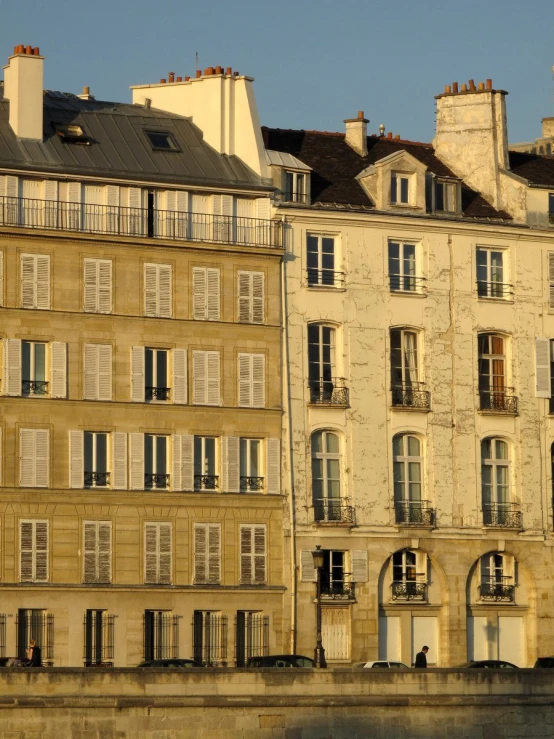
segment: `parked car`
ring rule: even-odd
[[[353,665],[354,668],[381,668],[404,669],[410,669],[406,664],[399,662],[395,661],[377,660],[379,661],[360,662]]]
[[[460,667],[465,668],[475,668],[479,669],[488,668],[496,669],[509,668],[514,668],[519,669],[517,665],[506,661],[500,660],[480,660],[476,661],[471,661],[467,663],[460,666]]]
[[[166,658],[168,659],[157,659],[144,661],[137,666],[140,668],[158,668],[181,669],[186,669],[196,667],[202,667],[202,665],[191,659]]]
[[[248,658],[246,667],[264,668],[268,667],[289,668],[313,668],[314,664],[313,659],[299,655],[268,655],[266,656],[257,656]]]
[[[542,657],[537,659],[535,663],[534,668],[554,668],[554,657]]]

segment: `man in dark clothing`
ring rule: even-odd
[[[427,668],[427,660],[426,655],[429,650],[429,646],[423,646],[421,651],[416,655],[415,662],[415,668]]]
[[[40,647],[37,645],[35,640],[31,640],[29,648],[30,656],[30,667],[42,667],[41,651]]]

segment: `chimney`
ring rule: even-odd
[[[348,145],[357,152],[360,156],[364,157],[368,154],[367,143],[367,125],[369,120],[364,118],[364,111],[358,111],[357,118],[345,120],[346,130],[345,140]]]
[[[43,65],[44,57],[40,56],[39,47],[19,45],[14,48],[14,54],[9,58],[8,65],[4,67],[4,97],[9,100],[9,123],[16,136],[23,139],[43,140]]]
[[[437,96],[436,132],[433,142],[436,155],[471,187],[480,192],[496,208],[508,207],[502,201],[501,173],[509,170],[505,91],[493,89],[491,80],[487,79],[485,85],[481,82],[476,86],[473,80],[466,84],[462,84],[459,92],[457,81],[445,89],[445,93]]]

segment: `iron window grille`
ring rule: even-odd
[[[235,640],[235,663],[237,667],[244,667],[250,657],[261,656],[265,656],[269,654],[269,616],[264,616],[259,613],[244,611],[237,611],[236,617],[235,628],[236,633]]]
[[[420,382],[416,382],[409,385],[405,384],[392,387],[392,403],[393,407],[400,407],[425,410],[430,410],[430,403],[431,395],[430,391],[424,389],[426,384]]]
[[[505,602],[515,602],[515,586],[513,583],[513,578],[508,576],[496,577],[481,583],[479,587],[480,593],[480,599],[484,601]]]
[[[0,614],[0,657],[6,657],[6,630],[7,618],[6,614]]]
[[[212,666],[223,663],[227,658],[227,631],[228,621],[227,617],[216,612],[194,611],[193,624],[193,657],[196,662],[208,666]]]
[[[84,649],[83,658],[86,667],[103,665],[113,666],[114,646],[115,616],[101,610],[87,610],[85,614],[83,623],[84,631]]]
[[[169,486],[170,474],[145,473],[144,477],[145,481],[145,489],[167,489]]]
[[[324,287],[343,287],[345,283],[345,272],[328,269],[323,270],[312,268],[307,268],[307,279],[309,287],[315,287],[319,286]]]
[[[349,391],[345,384],[346,382],[344,378],[319,378],[318,380],[309,380],[310,399],[310,403],[316,405],[331,405],[343,407],[348,407],[349,403]]]
[[[244,492],[254,492],[263,491],[264,487],[264,477],[240,476],[240,490]]]
[[[493,281],[494,282],[482,281],[477,281],[477,293],[479,298],[492,298],[505,299],[511,297],[514,292],[514,286],[511,284]]]
[[[36,644],[41,650],[43,663],[44,661],[53,659],[54,643],[54,615],[43,610],[25,609],[19,609],[16,618],[16,652],[19,659],[26,660],[28,647],[31,640],[35,640]]]
[[[502,413],[518,415],[518,397],[514,395],[514,388],[505,388],[497,391],[493,390],[489,391],[482,390],[479,392],[480,402],[480,410],[495,413]]]
[[[431,506],[429,501],[421,500],[423,501],[399,501],[395,502],[395,519],[397,524],[432,526],[435,522],[435,510]]]
[[[195,491],[206,491],[217,490],[219,486],[219,475],[194,475],[194,487]]]
[[[170,388],[162,387],[145,387],[145,400],[155,400],[168,401],[170,398]]]
[[[427,595],[428,587],[427,583],[407,580],[403,580],[401,581],[393,581],[391,585],[392,589],[392,600],[415,601],[427,602]]]
[[[84,471],[84,487],[105,487],[109,486],[110,482],[110,472],[104,472]]]
[[[519,529],[522,529],[522,513],[518,504],[514,503],[491,503],[489,504],[483,504],[483,522],[485,526]]]
[[[345,504],[344,500],[338,500],[327,498],[323,498],[314,500],[314,518],[317,523],[342,523],[355,524],[355,511],[353,506]]]
[[[178,658],[179,654],[179,621],[181,616],[164,611],[145,610],[143,618],[143,650],[144,660]]]
[[[49,381],[22,380],[22,395],[47,395],[48,393]]]
[[[352,574],[344,572],[342,574],[342,579],[335,580],[331,579],[321,585],[321,598],[326,601],[331,600],[355,600],[355,584],[352,579]]]

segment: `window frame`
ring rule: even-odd
[[[499,436],[488,436],[480,440],[480,447],[481,481],[481,500],[483,506],[489,505],[494,506],[512,503],[511,445],[508,440]],[[497,443],[505,444],[506,452],[506,457],[497,456]],[[483,449],[485,443],[490,443],[492,452],[490,457],[485,457]],[[503,484],[499,479],[498,469],[505,469],[506,480]],[[484,467],[490,467],[490,483],[485,483]],[[505,491],[504,499],[498,494],[501,489]],[[485,491],[487,486],[489,489],[488,497]]]
[[[509,282],[509,252],[508,247],[489,246],[478,244],[475,250],[475,267],[476,289],[477,296],[479,300],[508,300],[513,297],[513,287]],[[493,255],[500,258],[500,265],[493,263]],[[483,270],[486,280],[480,279],[479,274],[479,269]],[[480,264],[481,258],[484,254],[485,258],[485,264]],[[496,278],[500,272],[501,282]]]
[[[166,490],[170,489],[170,435],[144,432],[144,462],[145,490],[155,490],[159,489]],[[165,467],[163,472],[158,470],[158,446],[160,438],[164,440],[165,450]],[[147,438],[152,438],[152,455],[149,461],[147,451]],[[159,476],[165,477],[165,483],[160,485],[155,478]],[[152,485],[146,486],[146,475],[152,476]],[[150,464],[151,470],[146,469]]]
[[[153,347],[144,347],[144,372],[145,394],[145,402],[168,402],[170,399],[170,391],[169,382],[171,374],[170,369],[170,362],[172,358],[172,353],[170,349]],[[159,383],[158,372],[158,355],[165,354],[165,379],[162,385]],[[152,372],[151,385],[148,384],[148,376],[149,352]]]
[[[391,170],[390,175],[390,181],[389,202],[391,206],[398,207],[409,207],[414,205],[415,199],[415,177],[414,173],[405,172],[400,170]],[[406,200],[402,199],[403,191],[403,183],[406,183]],[[397,198],[400,193],[400,200]]]
[[[145,128],[143,131],[149,144],[151,145],[153,151],[162,151],[168,153],[177,153],[181,151],[180,147],[177,144],[172,132],[149,128]],[[151,137],[152,136],[165,136],[169,146],[160,146],[155,144]]]
[[[327,505],[331,503],[345,500],[343,478],[343,466],[342,439],[339,433],[330,429],[320,429],[312,432],[310,440],[311,479],[312,489],[312,498],[314,507]],[[317,435],[322,435],[322,448],[327,446],[327,436],[331,435],[337,438],[338,452],[330,452],[326,451],[314,452],[314,440]],[[333,496],[329,494],[329,483],[337,480],[329,476],[327,462],[338,461],[338,494],[339,495]],[[321,498],[315,498],[315,488],[314,459],[321,460],[322,475],[321,480]]]
[[[310,173],[291,169],[286,168],[283,173],[283,186],[282,197],[284,202],[299,203],[307,204],[307,180]],[[289,177],[293,188],[289,189]],[[299,188],[299,179],[301,181],[301,185]]]
[[[389,238],[387,242],[387,271],[389,283],[389,292],[392,294],[399,294],[416,295],[423,294],[425,278],[419,275],[420,267],[422,260],[421,243],[414,240]],[[392,262],[398,261],[398,272],[392,272]],[[393,256],[391,253],[392,247],[398,247],[398,257]],[[413,259],[409,254],[405,254],[406,248],[413,248]],[[413,263],[413,271],[406,271],[406,266]]]
[[[51,351],[50,342],[22,339],[21,342],[21,378],[22,382],[21,395],[25,397],[32,396],[46,397],[50,395],[50,380],[51,358]],[[44,376],[43,380],[37,380],[36,376],[37,372],[36,363],[36,346],[44,346],[44,352],[43,360],[44,364],[43,371]],[[29,392],[24,392],[23,386],[26,382],[36,384],[38,382],[43,382],[43,391],[37,393],[37,388],[29,384]],[[29,377],[24,377],[25,369],[25,345],[29,346]]]
[[[220,437],[213,435],[205,435],[197,434],[193,436],[193,463],[194,489],[196,492],[203,491],[216,491],[219,489],[220,477],[221,450],[219,441]],[[210,459],[206,450],[206,441],[213,441],[213,460]],[[197,450],[198,445],[200,448],[200,459],[198,459]],[[213,461],[213,471],[209,471],[212,466],[211,461]],[[208,469],[206,469],[206,461],[208,461]]]
[[[308,288],[325,289],[335,289],[344,287],[344,273],[338,269],[341,262],[339,251],[339,234],[335,234],[324,232],[315,232],[307,231],[305,244],[306,266],[306,284]],[[332,269],[324,265],[324,257],[332,254]],[[324,240],[328,240],[332,242],[332,251],[324,252]],[[309,240],[315,240],[316,249],[311,249],[309,246],[315,242]],[[310,261],[316,261],[316,266],[310,266]],[[310,255],[315,255],[315,259],[310,259]],[[313,278],[315,273],[315,281]]]
[[[425,481],[424,477],[425,469],[425,459],[423,439],[418,434],[409,432],[401,432],[393,436],[392,442],[393,452],[392,456],[393,464],[393,470],[394,502],[400,504],[423,503],[425,497],[424,492]],[[419,446],[419,455],[409,455],[409,439],[415,439]],[[419,480],[411,480],[411,470],[415,464],[419,471]],[[399,455],[395,453],[395,441],[399,439],[402,441],[402,454]],[[419,486],[419,497],[412,495],[414,486]],[[402,479],[397,479],[396,469],[402,469]],[[400,491],[400,496],[396,493]]]

